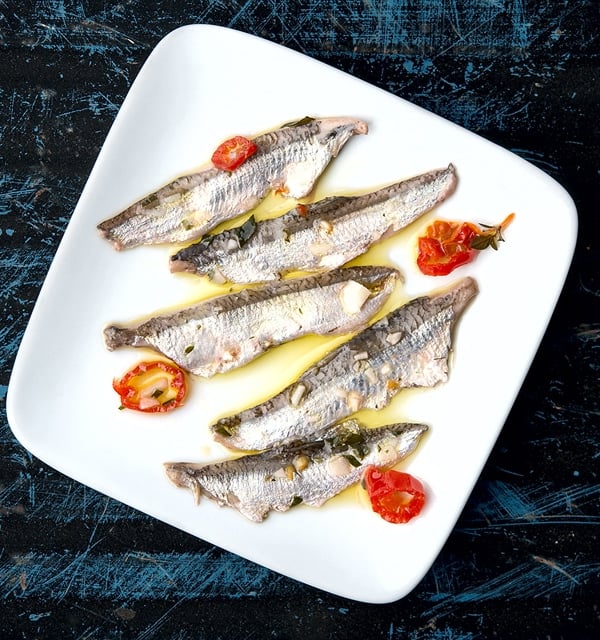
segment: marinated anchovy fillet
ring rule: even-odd
[[[382,306],[392,292],[399,275],[396,269],[366,266],[340,269],[314,276],[273,283],[210,299],[170,314],[159,315],[134,327],[108,326],[104,331],[106,346],[110,351],[123,346],[149,347],[165,355],[187,371],[206,377],[243,365],[273,346],[309,334],[329,335],[348,333],[364,328],[369,320]]]
[[[382,409],[403,387],[430,387],[447,380],[449,352],[451,348],[453,327],[468,302],[478,292],[474,279],[464,278],[445,293],[417,298],[392,312],[328,354],[325,358],[310,368],[294,383],[267,401],[230,417],[226,417],[211,425],[213,436],[217,441],[232,449],[245,450],[260,450],[310,437],[338,421],[361,409]]]
[[[347,116],[308,120],[305,124],[290,125],[254,138],[258,151],[234,171],[226,171],[212,166],[193,174],[179,178],[130,206],[122,212],[98,225],[99,232],[119,250],[145,244],[187,241],[197,239],[220,223],[249,211],[272,189],[295,199],[307,195],[324,169],[353,135],[368,133],[367,123]]]
[[[259,222],[251,218],[242,226],[209,236],[171,256],[171,271],[186,271],[201,275],[206,275],[215,280],[242,283],[261,282],[275,280],[292,271],[318,272],[337,267],[366,252],[373,244],[405,227],[451,195],[456,188],[457,178],[454,166],[450,164],[447,168],[435,170],[363,195],[352,197],[334,196],[312,204],[298,206],[280,217]]]
[[[214,464],[205,464],[178,462],[165,464],[166,474],[176,486],[190,489],[198,502],[203,494],[220,505],[233,507],[250,520],[257,522],[263,521],[270,511],[283,512],[300,503],[318,507],[348,487],[358,482],[366,466],[392,467],[415,449],[428,426],[420,424],[395,424],[371,429],[362,427],[354,420],[350,420],[327,430],[319,440],[270,450],[262,453]]]

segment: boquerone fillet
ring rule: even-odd
[[[245,364],[272,347],[307,334],[334,335],[353,332],[363,328],[389,297],[399,276],[397,271],[389,267],[364,266],[343,268],[313,276],[266,284],[259,287],[209,299],[168,314],[158,315],[136,326],[107,326],[104,331],[105,344],[110,351],[125,346],[150,348],[165,355],[187,371],[207,378]]]
[[[272,511],[285,511],[300,503],[318,508],[331,498],[359,481],[366,466],[392,467],[415,449],[428,426],[420,424],[395,424],[374,428],[363,428],[356,420],[350,419],[343,423],[330,428],[318,440],[299,444],[291,447],[280,447],[261,453],[213,464],[204,464],[189,462],[176,462],[164,464],[167,475],[177,487],[190,489],[199,503],[201,496],[206,496],[221,505],[233,507],[250,520],[260,523]]]
[[[205,238],[179,251],[171,257],[170,266],[172,272],[183,271],[206,276],[218,282],[252,283],[276,280],[293,271],[319,272],[340,266],[365,252],[375,243],[402,229],[442,202],[454,192],[457,182],[456,170],[452,164],[446,168],[434,170],[359,196],[332,196],[312,204],[300,204],[280,217],[255,222],[252,217],[242,225]]]
[[[133,204],[120,213],[100,223],[97,227],[101,235],[118,250],[148,244],[183,242],[198,239],[220,223],[250,211],[272,190],[293,198],[301,198],[310,193],[316,181],[329,163],[354,134],[367,134],[368,128],[366,122],[350,117],[334,117],[310,120],[306,123],[286,126],[253,138],[258,151],[232,172],[210,166],[196,173],[179,178]]]
[[[214,439],[232,449],[245,450],[260,450],[313,437],[324,429],[361,409],[382,409],[404,387],[431,387],[448,379],[448,358],[452,342],[453,327],[467,304],[478,291],[473,278],[464,278],[444,293],[416,298],[390,313],[331,352],[300,376],[298,380],[267,401],[234,415],[220,419],[210,426]]]

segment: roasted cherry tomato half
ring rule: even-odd
[[[453,222],[442,220],[436,220],[427,228],[425,236],[419,238],[417,264],[422,273],[426,275],[446,275],[452,272],[456,268],[473,260],[477,254],[477,250],[471,247],[471,241],[479,234],[475,226],[468,223]]]
[[[141,362],[129,370],[119,379],[113,379],[113,388],[119,395],[121,399],[121,407],[144,412],[165,412],[173,410],[183,403],[187,390],[185,374],[179,367],[164,361]]]
[[[373,466],[368,466],[364,473],[362,483],[369,496],[373,510],[385,520],[392,523],[406,523],[420,513],[425,503],[425,492],[421,482],[409,474],[395,470],[383,470]]]
[[[241,136],[235,136],[221,143],[213,153],[211,160],[214,166],[220,169],[228,171],[233,171],[236,169],[257,151],[257,146],[253,141]]]
[[[436,220],[427,227],[425,235],[418,239],[418,248],[417,265],[423,274],[435,276],[447,275],[458,267],[474,260],[478,252],[489,247],[498,249],[498,243],[504,240],[502,232],[514,220],[515,214],[511,213],[501,224],[495,226],[479,225],[469,222],[459,222],[443,220]]]

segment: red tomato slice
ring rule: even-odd
[[[163,361],[141,362],[128,371],[119,379],[113,379],[113,389],[120,395],[122,407],[143,412],[165,412],[173,410],[182,404],[187,392],[187,386],[184,372],[178,367]]]
[[[406,523],[420,513],[425,503],[425,492],[421,482],[409,474],[394,470],[383,470],[373,466],[368,466],[363,476],[363,484],[370,498],[373,510],[385,520],[392,523]]]
[[[213,153],[211,160],[215,167],[228,171],[234,171],[244,162],[257,151],[257,146],[253,141],[241,136],[235,136],[221,143]]]
[[[471,247],[471,241],[479,234],[474,225],[467,223],[452,222],[437,220],[428,227],[425,236],[419,238],[417,264],[422,273],[426,275],[446,275],[452,272],[456,268],[473,260],[477,254],[477,250]]]

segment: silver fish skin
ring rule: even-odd
[[[239,227],[210,236],[177,252],[170,259],[171,272],[186,271],[220,281],[240,283],[262,282],[276,280],[293,271],[318,272],[338,267],[367,251],[372,245],[405,227],[442,202],[454,192],[458,181],[455,168],[451,163],[447,168],[434,170],[363,195],[349,197],[333,196],[311,204],[299,205],[281,217],[255,222],[252,218]]]
[[[416,298],[390,313],[331,352],[301,375],[297,381],[263,403],[229,417],[224,417],[210,426],[213,438],[229,448],[239,450],[261,450],[310,437],[361,409],[382,409],[404,387],[431,387],[448,379],[448,359],[452,341],[453,327],[467,304],[478,291],[473,278],[464,278],[444,293]]]
[[[189,372],[204,377],[210,377],[247,363],[272,347],[307,334],[332,335],[348,333],[364,328],[372,316],[381,308],[392,292],[400,274],[393,268],[365,266],[339,269],[319,275],[266,284],[256,288],[216,297],[168,314],[159,315],[133,327],[111,325],[104,329],[105,346],[110,350],[125,346],[150,348],[161,353]]]
[[[205,464],[178,462],[165,464],[166,475],[178,487],[191,489],[198,504],[202,496],[206,496],[221,505],[233,507],[252,522],[262,522],[271,511],[283,512],[300,503],[318,508],[343,490],[359,482],[367,465],[390,468],[414,451],[428,426],[422,424],[404,423],[375,428],[364,428],[355,420],[351,419],[327,431],[318,441],[280,448],[214,464]]]
[[[309,194],[321,173],[353,135],[368,133],[368,125],[359,119],[348,117],[332,117],[312,120],[304,124],[291,125],[257,136],[254,141],[258,148],[254,154],[233,172],[218,169],[212,165],[196,173],[179,178],[133,204],[120,213],[97,225],[100,235],[112,243],[117,250],[148,244],[183,242],[197,239],[220,223],[247,212],[257,205],[271,189],[293,198],[300,198]]]

